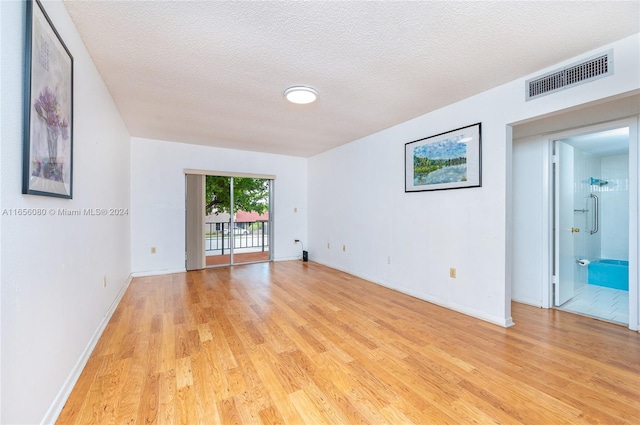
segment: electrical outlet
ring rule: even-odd
[[[107,279],[106,274],[103,278],[103,287],[106,288],[107,286]]]
[[[342,249],[343,252],[346,252],[346,245],[343,244]]]
[[[456,278],[457,276],[457,272],[456,268],[451,267],[450,270],[450,278]]]
[[[297,207],[294,207],[294,213],[297,213],[298,211]]]
[[[150,249],[151,254],[156,254],[156,247],[151,247],[151,251]]]
[[[330,249],[330,243],[327,243],[327,249]]]

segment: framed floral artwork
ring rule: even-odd
[[[481,187],[481,123],[471,125],[411,142],[405,144],[405,192],[411,192]]]
[[[66,198],[72,198],[73,168],[73,58],[65,44],[38,0],[27,0],[26,7],[25,88],[23,154],[23,193]]]

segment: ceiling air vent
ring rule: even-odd
[[[526,81],[526,86],[527,90],[526,97],[527,101],[568,88],[600,78],[608,76],[613,74],[613,50],[608,51],[595,56],[587,60],[564,67]]]

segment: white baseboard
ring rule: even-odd
[[[131,273],[131,277],[135,278],[136,277],[143,277],[161,275],[172,274],[186,272],[186,271],[185,267],[181,269],[173,269],[159,270],[151,271],[133,272]]]
[[[524,299],[516,298],[512,297],[512,301],[515,302],[528,305],[533,307],[542,308],[547,308],[542,306],[542,303],[538,300]]]
[[[275,262],[288,261],[292,261],[297,260],[302,261],[302,257],[301,256],[297,256],[295,257],[287,257],[279,258],[272,260]]]
[[[125,283],[114,300],[104,316],[98,327],[92,336],[81,356],[76,363],[67,379],[55,398],[41,422],[41,424],[54,424],[56,421],[82,372],[87,363],[101,336],[132,280],[133,276],[130,274]]]
[[[368,276],[362,275],[325,262],[314,260],[317,263],[349,274],[387,288],[442,307],[470,316],[495,324],[502,327],[510,327],[514,325],[512,317],[503,318],[489,315],[483,312],[454,303],[424,294],[395,287]]]

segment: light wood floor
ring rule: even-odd
[[[545,310],[514,304],[512,313],[517,326],[506,329],[465,316],[313,263],[295,261],[247,265],[135,279],[114,314],[60,416],[58,424],[214,424],[218,423],[369,424],[597,424],[640,423],[640,335],[623,327],[555,310]]]

